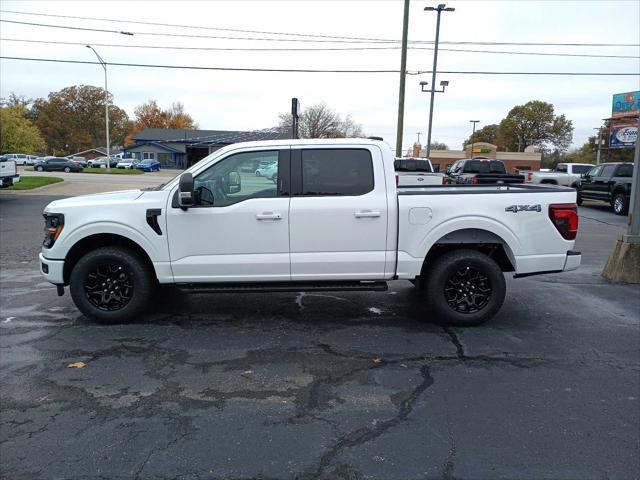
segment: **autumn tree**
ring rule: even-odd
[[[26,104],[14,104],[14,106],[4,106],[0,107],[0,152],[30,153],[44,152],[45,148],[45,142],[39,131],[27,117],[27,111]]]
[[[125,141],[125,145],[130,145],[134,143],[133,136],[139,132],[146,128],[198,129],[198,124],[194,121],[193,117],[185,112],[184,105],[180,102],[174,102],[168,109],[163,109],[157,104],[156,100],[151,99],[146,102],[137,106],[134,110],[135,120],[130,131]]]
[[[57,92],[51,92],[47,99],[41,98],[34,101],[33,110],[35,122],[49,148],[59,155],[63,155],[105,145],[105,90],[99,87],[84,85],[67,87]],[[122,144],[129,125],[126,112],[112,103],[113,96],[109,93],[109,126],[111,143],[115,145]]]
[[[527,146],[532,145],[538,146],[545,153],[553,152],[560,154],[566,151],[572,142],[573,134],[573,123],[563,115],[555,115],[554,106],[546,102],[535,100],[512,108],[504,119],[500,122],[495,142],[504,149],[510,151],[523,151]]]
[[[432,141],[430,145],[430,150],[449,150],[449,148],[445,143],[436,141]]]
[[[364,136],[361,125],[356,123],[349,114],[344,119],[337,113],[326,105],[326,103],[320,103],[305,108],[300,115],[299,120],[299,138],[351,138]],[[283,113],[279,115],[279,124],[281,128],[291,128],[292,121],[292,117],[290,113]]]

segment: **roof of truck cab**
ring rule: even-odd
[[[255,146],[282,146],[289,145],[293,146],[300,145],[374,145],[382,145],[389,146],[384,141],[365,138],[323,138],[321,139],[287,139],[271,140],[244,142],[239,142],[229,145],[237,148]]]

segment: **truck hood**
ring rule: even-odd
[[[52,202],[45,207],[45,213],[50,212],[56,213],[68,208],[89,207],[104,205],[112,205],[125,204],[133,201],[137,199],[144,193],[140,190],[127,190],[125,191],[119,191],[93,194],[73,197],[57,200]]]

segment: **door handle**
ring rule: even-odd
[[[375,211],[366,210],[364,211],[356,211],[354,215],[355,215],[356,218],[376,218],[381,216],[381,212]]]
[[[283,216],[279,213],[267,212],[262,212],[264,213],[256,214],[256,219],[260,221],[263,220],[281,220]]]

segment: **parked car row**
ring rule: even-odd
[[[2,155],[9,161],[15,161],[16,165],[24,166],[25,165],[30,165],[28,166],[34,165],[38,157],[37,156],[24,154],[9,153]]]

